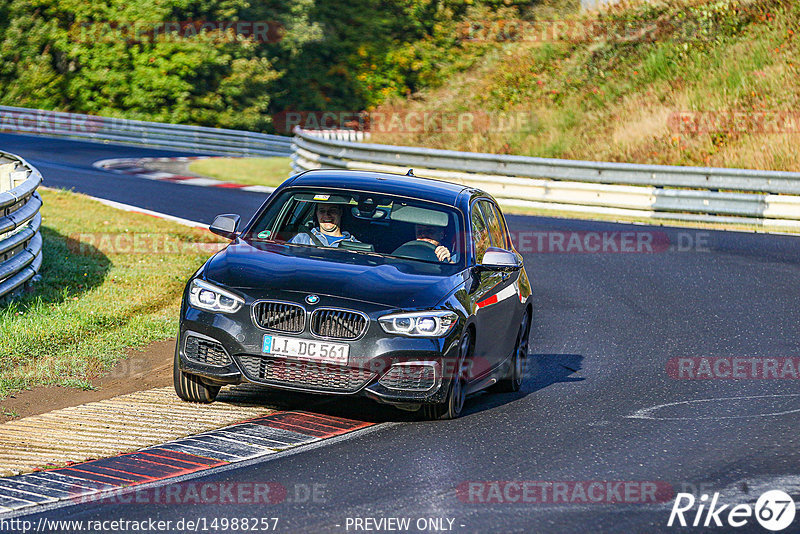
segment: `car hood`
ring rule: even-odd
[[[232,244],[209,260],[204,270],[204,278],[231,288],[256,290],[262,294],[266,291],[276,291],[275,298],[283,291],[301,292],[340,297],[379,304],[392,308],[414,308],[435,306],[465,280],[463,273],[457,265],[427,263],[345,251],[269,243],[247,242],[241,240]]]

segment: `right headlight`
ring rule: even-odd
[[[189,294],[189,299],[192,306],[210,311],[229,313],[236,312],[244,304],[244,300],[231,292],[199,279],[195,279],[191,282]]]
[[[441,337],[453,328],[457,321],[457,315],[450,311],[428,311],[392,314],[380,317],[378,321],[385,332],[392,334],[404,335],[418,337]]]

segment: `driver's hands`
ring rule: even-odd
[[[440,262],[451,262],[451,255],[449,250],[443,245],[439,245],[435,250],[435,253]]]

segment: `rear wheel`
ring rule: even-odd
[[[183,372],[180,368],[178,349],[176,348],[174,360],[173,379],[174,387],[177,394],[182,400],[191,402],[204,403],[210,403],[214,401],[220,389],[220,386],[210,386],[203,383],[199,377]]]
[[[499,392],[518,392],[524,380],[528,351],[528,341],[530,325],[530,317],[528,312],[526,311],[521,322],[509,372],[507,376],[498,382],[494,389]]]
[[[463,409],[466,397],[467,371],[468,360],[471,347],[471,333],[467,329],[459,344],[459,354],[457,363],[455,367],[455,376],[451,382],[449,391],[445,401],[441,403],[423,405],[422,410],[423,417],[428,420],[440,420],[455,419],[459,417]]]

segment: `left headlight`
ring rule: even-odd
[[[380,317],[378,321],[385,332],[395,334],[419,337],[439,337],[447,333],[457,323],[457,315],[449,311],[424,311],[422,312],[417,312],[393,314]]]
[[[229,313],[233,313],[239,310],[244,303],[242,298],[228,291],[202,280],[196,279],[191,282],[189,295],[189,299],[192,306],[210,311]]]

